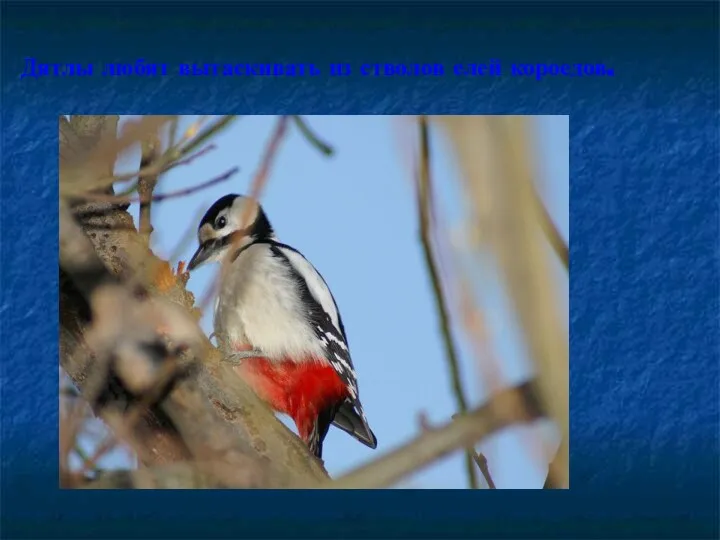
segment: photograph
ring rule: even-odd
[[[213,115],[64,115],[59,117],[59,487],[76,489],[569,489],[569,116]]]

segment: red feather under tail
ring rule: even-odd
[[[235,370],[271,408],[279,412],[289,415],[296,425],[301,439],[308,444],[316,431],[322,440],[332,419],[321,419],[329,425],[316,426],[320,415],[329,408],[343,401],[348,395],[346,386],[332,367],[325,362],[314,359],[300,362],[288,359],[278,362],[272,362],[264,358],[246,358]]]

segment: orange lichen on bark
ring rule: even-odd
[[[186,263],[183,261],[179,261],[175,270],[167,261],[161,260],[157,263],[153,284],[160,293],[167,293],[172,290],[174,286],[185,287],[190,277],[189,272],[186,271]],[[161,326],[155,329],[164,338],[168,338],[169,329]],[[191,314],[199,321],[201,313],[196,313],[197,309],[192,309]]]
[[[176,269],[174,271],[167,261],[162,261],[158,266],[155,274],[154,285],[162,292],[166,292],[173,288],[178,282],[182,287],[186,284],[189,278],[189,273],[185,271],[185,262],[181,260],[178,264]]]

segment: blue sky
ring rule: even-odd
[[[445,422],[456,410],[420,243],[407,141],[402,138],[413,134],[408,118],[385,116],[306,116],[313,130],[336,149],[335,157],[327,158],[311,147],[293,125],[286,138],[261,201],[281,240],[301,250],[326,278],[341,310],[359,380],[360,396],[379,443],[375,452],[336,429],[331,429],[324,446],[325,465],[333,476],[363,463],[407,441],[418,433],[418,415],[423,411],[432,422]],[[163,177],[158,191],[172,191],[200,183],[239,165],[241,171],[229,181],[184,198],[168,200],[154,207],[154,247],[161,257],[172,254],[189,228],[195,229],[199,216],[219,197],[230,192],[246,193],[275,120],[271,115],[243,117],[214,140],[218,148],[189,165],[178,167]],[[565,116],[533,117],[541,196],[565,240],[569,235],[569,119]],[[529,364],[511,314],[493,275],[482,274],[482,303],[494,337],[495,356],[502,359],[502,372],[508,385],[530,376]],[[498,488],[541,488],[545,474],[522,446],[517,428],[500,433],[481,446]],[[456,168],[438,134],[433,139],[433,177],[449,226],[460,217]],[[458,453],[409,478],[399,487],[422,488],[467,488],[463,459]],[[485,398],[472,355],[459,336],[463,376],[471,403],[480,404]],[[193,273],[188,286],[199,300],[207,288],[216,268],[204,266]],[[567,317],[568,279],[560,265],[554,263],[564,313]],[[117,171],[137,169],[139,152],[131,152],[118,163]],[[194,239],[185,249],[181,258],[187,261],[195,247]],[[210,314],[203,318],[203,328],[210,334],[212,323]],[[106,464],[118,466],[124,460],[116,455]],[[182,129],[198,117],[183,117]]]

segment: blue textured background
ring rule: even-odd
[[[1,321],[2,534],[6,537],[192,537],[243,536],[387,537],[534,536],[714,537],[718,535],[718,223],[718,8],[714,3],[570,5],[400,6],[235,6],[228,4],[89,5],[62,6],[3,2],[2,40]],[[57,115],[64,113],[384,113],[551,113],[571,114],[571,396],[572,403],[571,492],[329,492],[136,493],[62,492],[57,489]],[[343,78],[75,78],[17,79],[27,55],[46,61],[211,61],[374,62],[395,61],[482,62],[493,57],[509,62],[602,62],[615,68],[615,78],[496,79]]]

